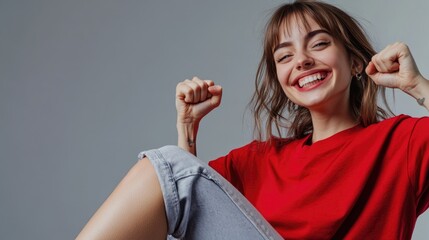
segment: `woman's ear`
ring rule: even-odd
[[[352,75],[356,75],[358,73],[362,73],[362,72],[364,68],[363,64],[364,65],[362,61],[356,58],[352,58],[352,64],[351,68],[352,72]]]

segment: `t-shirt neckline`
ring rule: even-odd
[[[311,138],[312,137],[312,133],[309,134],[305,137],[303,139],[301,143],[301,147],[304,148],[314,148],[342,142],[350,137],[357,131],[363,128],[361,124],[358,124],[354,126],[343,130],[336,133],[324,139],[318,141],[309,145],[308,142]]]

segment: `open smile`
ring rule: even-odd
[[[328,74],[327,72],[319,72],[314,74],[306,76],[300,79],[298,82],[299,87],[302,88],[316,84],[324,80]]]
[[[301,75],[296,78],[295,79],[292,84],[294,86],[301,91],[304,91],[312,89],[322,84],[323,84],[324,80],[330,77],[332,73],[333,72],[326,70],[313,70],[313,71],[301,74]]]

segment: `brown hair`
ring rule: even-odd
[[[270,140],[274,137],[273,130],[282,138],[286,129],[288,140],[302,138],[313,130],[312,122],[309,110],[290,101],[283,91],[277,77],[273,49],[279,42],[282,27],[289,28],[288,21],[293,17],[303,23],[305,27],[309,28],[307,17],[311,18],[321,27],[329,32],[332,36],[343,44],[350,57],[365,66],[370,62],[372,56],[376,53],[369,42],[360,24],[352,17],[338,8],[323,2],[307,1],[297,1],[281,6],[276,10],[266,25],[263,52],[256,75],[255,83],[256,89],[250,103],[254,117],[256,138],[260,140],[266,139]],[[366,126],[388,117],[392,112],[388,106],[385,95],[385,88],[377,85],[363,72],[360,80],[353,77],[350,89],[350,106],[353,116],[360,125]],[[388,112],[377,105],[377,95],[379,91],[388,110]]]

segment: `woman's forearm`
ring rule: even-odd
[[[200,123],[177,123],[178,139],[178,146],[183,149],[191,153],[196,156],[197,155],[196,146],[196,141],[199,124]]]
[[[195,76],[192,80],[186,80],[179,83],[176,87],[176,101],[177,119],[178,141],[178,146],[183,149],[195,155],[196,157],[196,141],[199,124],[201,120],[207,114],[220,105],[222,94],[222,87],[218,85],[214,85],[214,82],[210,80],[202,80]]]
[[[426,79],[421,76],[420,75],[420,79],[418,82],[417,86],[414,87],[414,88],[406,90],[405,92],[409,94],[415,98],[417,100],[418,104],[424,107],[429,111],[429,80]]]

